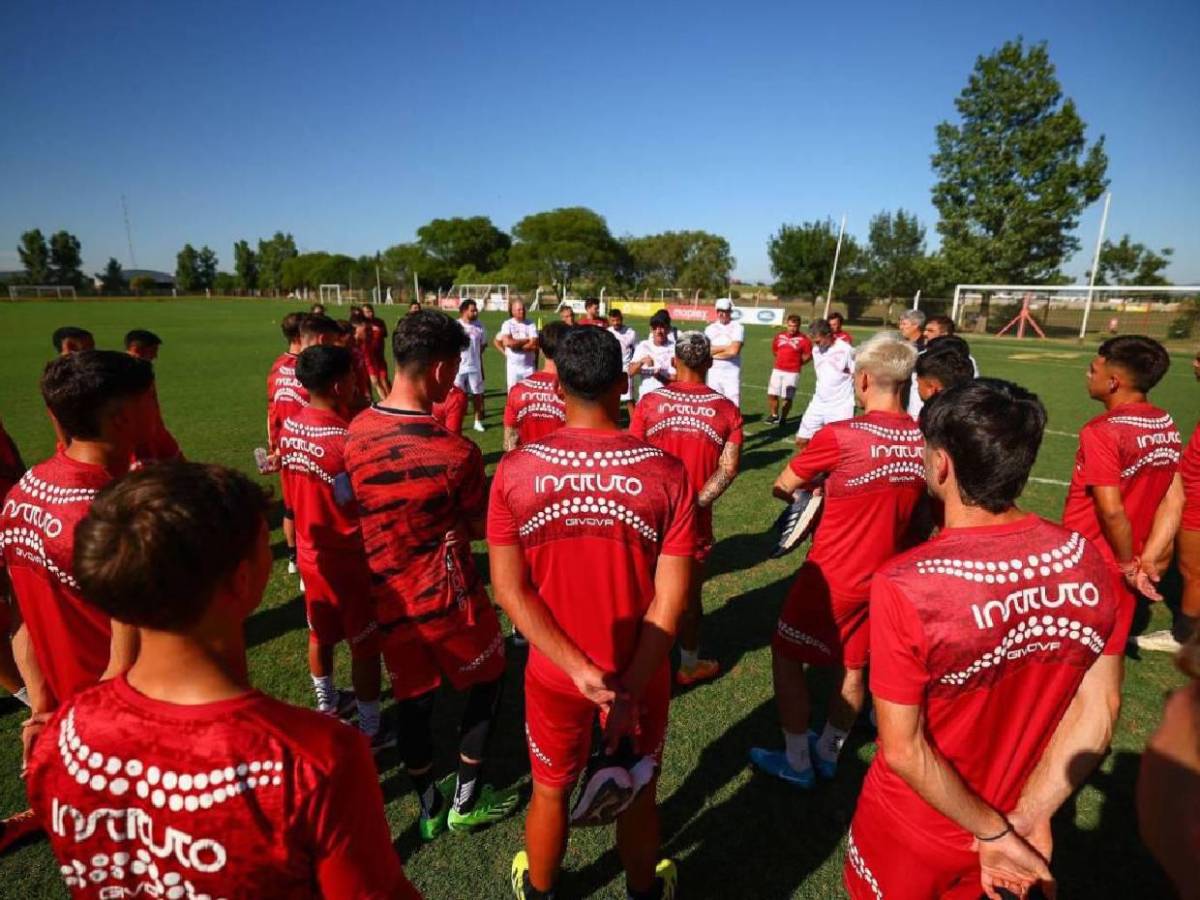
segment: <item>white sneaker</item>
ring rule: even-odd
[[[289,559],[287,567],[287,574],[292,575],[297,574],[298,571],[296,563],[294,560]]]
[[[1137,636],[1135,640],[1136,645],[1140,650],[1174,653],[1180,651],[1181,645],[1173,636],[1170,630],[1165,629]]]
[[[483,423],[479,420],[475,420],[473,427],[476,432],[484,432],[486,429]]]

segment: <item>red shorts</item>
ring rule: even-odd
[[[715,541],[713,529],[713,511],[711,507],[698,507],[696,513],[697,547],[695,556],[696,562],[705,563],[711,554]]]
[[[978,853],[950,848],[939,842],[918,840],[898,840],[894,825],[886,816],[863,815],[861,805],[850,826],[843,870],[843,881],[851,900],[877,900],[882,897],[899,900],[928,900],[935,897],[944,900],[977,900],[983,895]]]
[[[596,706],[573,689],[565,690],[548,686],[527,668],[525,681],[526,734],[533,780],[539,784],[559,788],[570,788],[584,769],[592,747],[593,727],[598,711]],[[651,680],[642,699],[635,731],[635,749],[639,754],[653,754],[661,765],[667,727],[671,685],[669,666],[665,665]]]
[[[1111,588],[1117,600],[1117,613],[1112,632],[1103,654],[1123,656],[1130,634],[1137,605],[1137,597],[1134,592],[1127,584],[1120,571],[1113,567],[1109,567]]]
[[[354,658],[367,658],[378,655],[380,651],[377,626],[370,601],[370,571],[364,556],[352,553],[342,555],[307,553],[297,554],[297,566],[303,583],[310,642],[323,646],[331,646],[345,639]]]
[[[385,633],[382,638],[382,657],[392,685],[393,696],[398,700],[415,698],[436,689],[445,675],[455,690],[462,691],[474,685],[490,682],[502,676],[506,665],[504,641],[494,609],[488,604],[482,604],[476,612],[473,623],[436,640],[423,640],[408,630]]]
[[[820,568],[807,562],[801,566],[785,600],[772,643],[773,651],[789,658],[813,665],[841,665],[849,669],[859,669],[865,666],[869,657],[868,597],[854,598],[833,597]]]

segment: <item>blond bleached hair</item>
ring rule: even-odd
[[[855,355],[855,370],[866,371],[881,387],[895,389],[910,379],[917,358],[918,352],[913,344],[903,339],[897,332],[885,331],[876,334],[863,344]]]

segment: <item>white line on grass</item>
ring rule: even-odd
[[[1031,476],[1028,480],[1033,482],[1061,486],[1069,486],[1070,482],[1061,480],[1036,477]]]

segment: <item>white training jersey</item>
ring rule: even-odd
[[[527,340],[539,336],[536,324],[528,320],[519,322],[513,318],[509,318],[502,324],[499,334],[502,337],[508,336],[518,340]],[[505,352],[508,368],[513,369],[534,369],[537,355],[535,351],[523,351],[506,347]]]
[[[470,345],[461,352],[459,374],[479,374],[482,370],[482,354],[487,338],[486,331],[478,320],[469,323],[461,318],[459,322],[470,341]]]
[[[639,342],[634,351],[632,359],[640,360],[651,356],[654,365],[641,367],[642,376],[639,397],[645,396],[663,387],[665,383],[654,375],[664,375],[668,381],[674,379],[676,373],[673,365],[675,342],[669,337],[663,345],[655,344],[651,337]]]
[[[624,325],[619,329],[613,326],[607,329],[617,340],[621,347],[622,353],[623,365],[626,369],[632,363],[635,348],[638,344],[637,332],[630,326]]]
[[[853,403],[854,395],[853,383],[854,361],[853,347],[843,341],[835,341],[827,348],[822,348],[818,345],[814,345],[812,358],[816,382],[813,399],[817,402],[835,404],[849,402]]]
[[[744,326],[739,322],[732,321],[729,323],[713,322],[706,327],[704,332],[714,351],[721,349],[735,343],[744,343]],[[715,373],[730,372],[735,370],[740,371],[741,355],[739,350],[738,355],[730,359],[713,359],[711,371]]]

